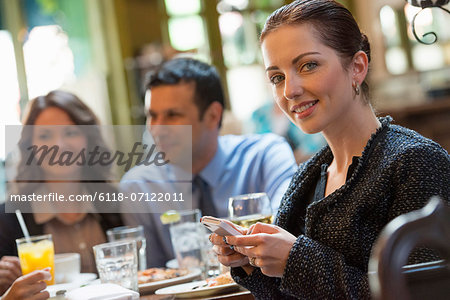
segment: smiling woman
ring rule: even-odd
[[[284,197],[274,225],[257,223],[248,229],[251,234],[240,236],[228,236],[225,241],[214,233],[211,239],[221,262],[231,267],[235,281],[247,288],[259,299],[370,299],[367,274],[368,262],[372,246],[383,227],[391,220],[401,214],[423,207],[432,195],[439,195],[448,202],[450,195],[450,159],[448,153],[438,144],[408,129],[391,124],[392,117],[377,118],[371,107],[366,78],[369,69],[370,47],[366,36],[362,34],[350,11],[333,0],[298,0],[275,11],[267,20],[261,35],[261,46],[267,76],[271,83],[275,100],[287,117],[305,133],[322,133],[329,145],[308,161],[301,164]],[[409,264],[438,259],[434,253],[426,249],[419,249],[410,256]]]

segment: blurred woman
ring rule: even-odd
[[[88,166],[86,162],[62,165],[51,163],[51,154],[40,158],[37,154],[31,162],[30,155],[30,147],[58,147],[57,158],[60,159],[69,153],[76,155],[83,151],[87,153],[96,147],[101,150],[107,149],[98,126],[99,122],[93,112],[77,97],[71,93],[60,91],[53,91],[46,95],[38,97],[31,101],[22,125],[35,125],[33,126],[24,126],[19,144],[21,158],[14,183],[9,193],[13,194],[17,193],[24,195],[57,193],[66,197],[70,195],[86,195],[101,191],[111,193],[117,192],[115,187],[108,183],[110,170],[110,166],[94,167]],[[119,214],[97,213],[96,203],[62,202],[31,202],[31,208],[32,214],[24,214],[24,218],[31,235],[52,234],[56,253],[79,252],[81,257],[81,272],[96,272],[92,246],[106,242],[105,231],[109,228],[123,225]],[[7,255],[17,255],[15,240],[23,236],[15,214],[5,214],[4,205],[0,209],[0,257]],[[18,276],[17,271],[10,271],[13,275]],[[0,263],[0,273],[2,268]]]
[[[213,234],[211,238],[220,261],[232,268],[233,278],[260,299],[370,299],[367,271],[372,246],[384,226],[397,216],[423,207],[434,194],[449,202],[450,192],[450,157],[441,146],[411,130],[392,124],[391,117],[377,118],[369,102],[368,86],[366,80],[370,58],[370,47],[366,36],[362,34],[350,11],[332,0],[297,0],[277,10],[267,20],[260,38],[267,78],[271,82],[275,100],[290,120],[305,133],[321,132],[329,144],[312,158],[300,166],[287,191],[278,212],[275,225],[257,224],[249,229],[250,235],[222,237]],[[433,253],[422,249],[411,254],[409,264],[437,259]]]

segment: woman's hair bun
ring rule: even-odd
[[[370,52],[370,43],[367,36],[363,33],[361,33],[361,42],[360,49],[365,52],[368,57],[369,63],[371,59]]]

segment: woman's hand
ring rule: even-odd
[[[13,283],[16,279],[22,275],[20,263],[19,258],[14,256],[3,256],[0,261],[0,295],[2,295]]]
[[[249,228],[251,234],[243,236],[227,236],[227,243],[233,246],[235,251],[249,258],[249,262],[254,266],[260,268],[263,274],[273,277],[282,277],[288,258],[290,252],[297,238],[293,235],[285,230],[275,225],[258,223]]]
[[[217,255],[219,262],[226,266],[233,267],[237,267],[249,265],[249,262],[247,257],[233,250],[230,245],[226,244],[224,237],[218,235],[214,233],[210,235],[210,242],[214,245],[213,250]],[[247,229],[233,224],[227,220],[223,220],[231,224],[237,229],[244,235],[247,233]]]
[[[47,269],[35,271],[23,276],[22,276],[15,280],[10,289],[3,295],[2,300],[41,300],[48,299],[50,295],[47,291],[43,291],[47,285],[43,280],[50,280],[51,278],[50,270],[48,267]]]
[[[230,246],[226,244],[222,236],[218,235],[214,233],[210,235],[210,239],[214,246],[213,250],[217,255],[219,262],[226,266],[233,267],[238,267],[250,264],[249,263],[248,258],[245,256],[237,252],[230,248]]]

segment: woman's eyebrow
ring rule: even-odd
[[[303,53],[294,58],[291,63],[294,65],[300,60],[304,57],[309,55],[320,54],[319,52],[305,52],[307,53]],[[276,70],[280,69],[276,66],[268,66],[265,71],[267,72],[272,70]]]
[[[303,53],[299,55],[292,60],[292,64],[294,65],[300,60],[304,57],[309,55],[320,54],[319,52],[305,52],[307,53]]]

